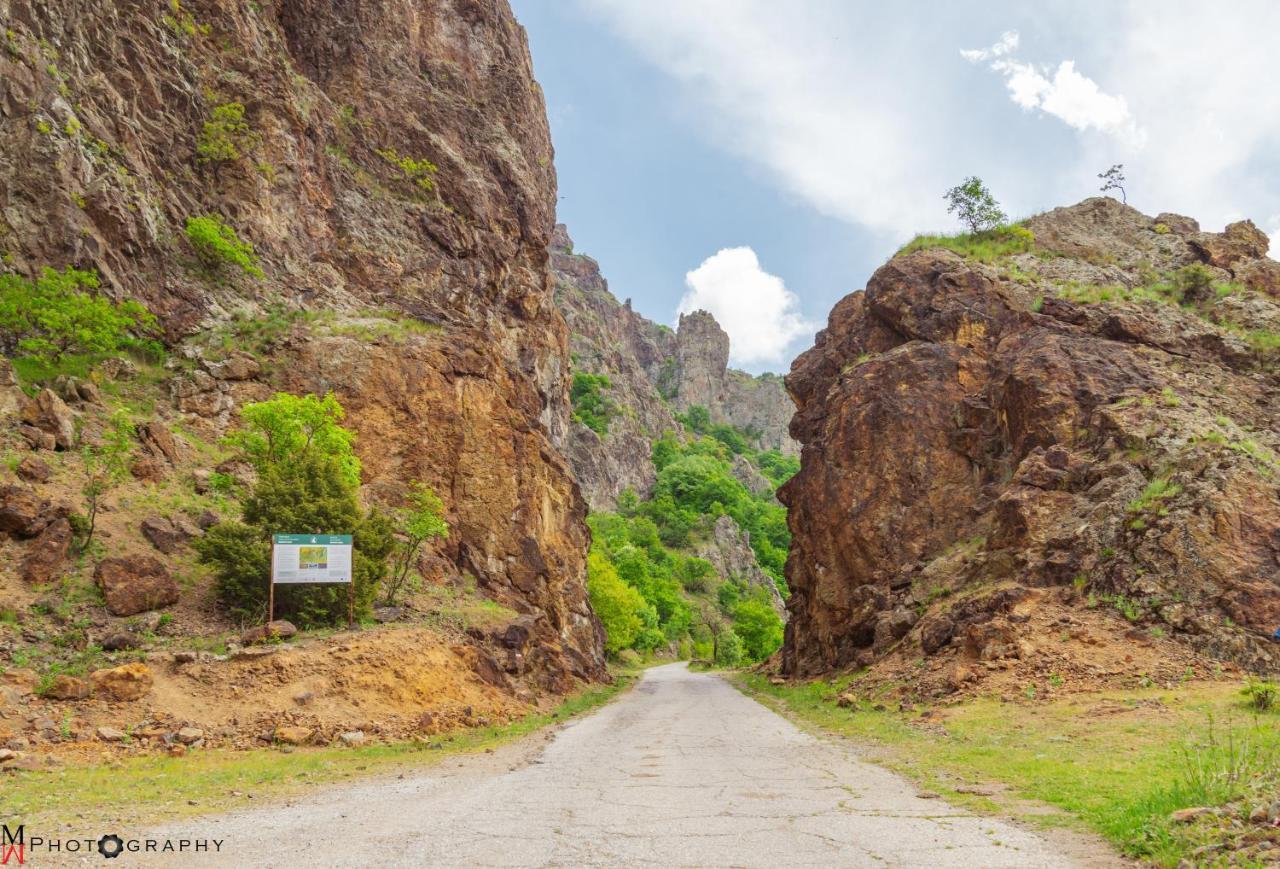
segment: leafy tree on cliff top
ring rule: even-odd
[[[969,227],[970,232],[975,234],[994,229],[1006,221],[1007,217],[981,179],[975,176],[970,176],[959,185],[948,190],[944,196],[948,203],[947,211],[954,214]]]

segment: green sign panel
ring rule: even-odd
[[[313,534],[273,534],[272,582],[278,584],[319,583],[351,583],[353,578],[352,565],[353,535]]]

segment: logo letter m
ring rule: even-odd
[[[16,833],[12,832],[8,826],[4,825],[0,830],[0,866],[8,865],[11,859],[16,858],[17,865],[23,865],[25,861],[24,832],[24,826],[17,826]]]

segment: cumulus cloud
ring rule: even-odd
[[[1093,129],[1113,135],[1131,145],[1142,146],[1145,136],[1130,113],[1126,99],[1122,96],[1104,93],[1095,82],[1077,71],[1073,60],[1064,60],[1052,71],[1009,56],[1018,47],[1020,40],[1016,30],[1003,33],[998,42],[986,49],[960,51],[964,58],[974,63],[990,61],[990,68],[1004,76],[1011,100],[1025,110],[1038,109],[1065,122],[1068,126],[1081,131]]]
[[[810,337],[817,328],[800,314],[798,297],[787,289],[782,279],[763,270],[754,249],[745,246],[723,249],[704,260],[701,265],[686,274],[686,291],[678,305],[677,316],[704,309],[713,315],[730,337],[730,360],[741,365],[754,365],[783,362],[789,344],[802,337]]]

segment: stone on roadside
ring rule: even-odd
[[[139,699],[147,694],[152,688],[153,678],[148,667],[140,662],[133,662],[113,668],[97,670],[90,675],[93,683],[98,693],[112,700],[126,702]]]
[[[1170,815],[1170,820],[1176,823],[1188,823],[1198,818],[1210,813],[1212,809],[1208,807],[1190,807],[1174,811]]]
[[[177,585],[163,564],[152,556],[129,555],[124,557],[103,559],[95,570],[95,579],[105,597],[108,610],[116,616],[127,616],[171,605],[178,601],[179,593]]]
[[[365,742],[365,734],[361,730],[344,732],[339,735],[339,739],[343,744],[354,747],[361,745]]]
[[[45,697],[56,700],[76,700],[88,698],[93,690],[91,684],[86,680],[63,674],[54,677],[44,694]]]
[[[276,620],[267,624],[248,629],[241,635],[241,640],[246,646],[264,642],[273,639],[288,639],[298,634],[298,629],[292,623],[286,620]]]
[[[126,733],[118,729],[107,726],[97,727],[96,734],[99,740],[106,742],[123,742],[127,737]]]
[[[180,744],[187,745],[191,745],[205,738],[205,734],[202,729],[193,727],[183,727],[177,731],[175,737]]]
[[[312,735],[312,729],[302,726],[278,726],[274,732],[274,737],[275,741],[289,745],[302,745],[307,743],[310,739]]]

